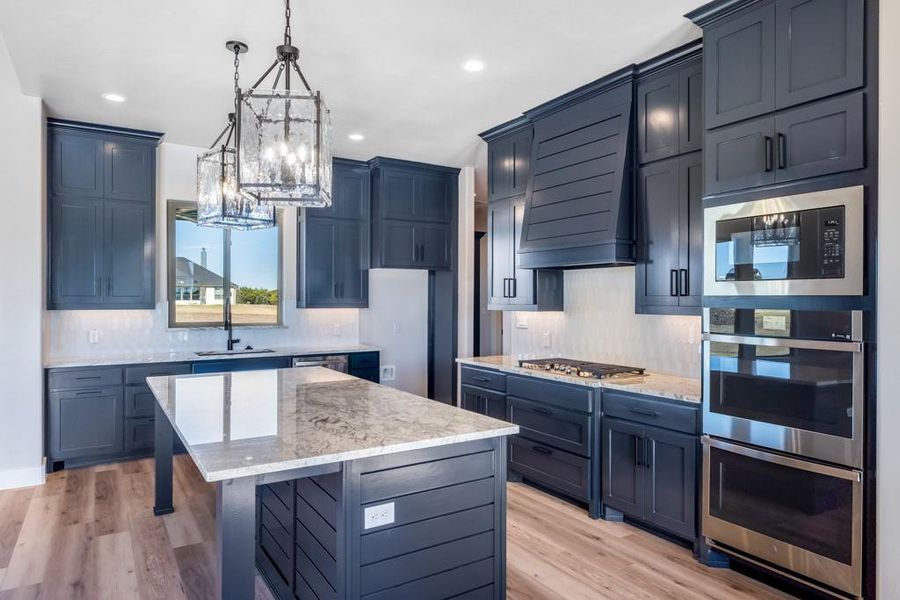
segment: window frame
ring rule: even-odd
[[[275,208],[275,225],[278,230],[277,273],[277,290],[278,294],[277,311],[277,319],[275,323],[235,323],[230,319],[231,301],[223,301],[222,322],[202,322],[180,323],[176,322],[176,313],[174,309],[176,298],[175,269],[176,251],[175,253],[176,235],[175,219],[177,210],[197,208],[197,201],[177,200],[169,199],[166,206],[166,226],[167,230],[166,258],[167,278],[166,301],[168,313],[168,328],[173,329],[225,329],[225,323],[231,320],[231,328],[262,328],[283,327],[284,284],[283,269],[283,256],[284,252],[283,237],[284,233],[282,209]],[[225,293],[233,282],[231,280],[231,239],[232,229],[222,227],[223,257],[223,300],[231,295]]]

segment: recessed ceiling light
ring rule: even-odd
[[[111,102],[120,103],[125,102],[126,100],[125,96],[115,93],[105,93],[101,96],[106,100]]]
[[[348,138],[353,141],[361,141],[365,139],[364,135],[360,133],[352,133],[348,135]]]
[[[468,59],[462,66],[464,70],[471,72],[478,72],[484,70],[486,64],[482,61],[477,59]]]

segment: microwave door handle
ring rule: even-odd
[[[864,343],[858,342],[846,342],[792,339],[788,338],[780,338],[758,337],[706,333],[701,336],[704,341],[747,345],[819,350],[841,351],[859,353],[863,352]]]

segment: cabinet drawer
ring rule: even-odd
[[[349,368],[352,370],[373,368],[377,368],[379,365],[379,352],[367,352],[365,353],[357,353],[349,355]]]
[[[48,386],[50,390],[57,390],[122,385],[122,368],[116,367],[114,368],[82,369],[74,370],[54,370],[49,372]]]
[[[509,442],[509,468],[534,481],[552,488],[585,502],[589,496],[590,474],[590,461],[583,457],[549,447],[521,437],[510,437]]]
[[[507,394],[547,405],[553,405],[564,409],[591,413],[593,406],[593,388],[569,385],[541,380],[537,378],[510,376],[507,380]]]
[[[699,428],[699,407],[680,405],[665,401],[620,392],[604,391],[602,396],[603,416],[610,416],[682,432],[693,434],[697,433]]]
[[[125,448],[126,452],[133,452],[153,448],[154,444],[155,428],[155,419],[152,417],[148,418],[125,419]]]
[[[509,420],[521,427],[521,436],[561,449],[585,456],[590,456],[591,425],[592,421],[591,415],[571,412],[516,398],[510,398],[508,402],[509,410]]]
[[[461,383],[501,392],[505,391],[507,386],[507,376],[499,372],[463,366],[461,369]]]
[[[179,364],[155,364],[125,367],[125,383],[130,385],[135,384],[146,384],[146,378],[156,376],[165,376],[190,374],[191,370],[190,364],[184,363]]]
[[[138,386],[129,386],[125,388],[125,418],[151,417],[155,415],[156,399],[148,386],[144,385]]]

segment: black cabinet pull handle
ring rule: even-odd
[[[678,296],[678,270],[673,268],[670,272],[670,296]]]
[[[641,437],[635,436],[634,438],[634,442],[635,460],[636,466],[642,466],[642,453],[643,441]]]
[[[507,290],[508,278],[504,278],[503,281],[503,297],[506,298],[508,297]]]
[[[98,276],[96,283],[96,294],[99,295],[102,293],[102,278]]]
[[[688,269],[680,269],[679,294],[681,296],[687,296],[691,294],[689,294],[688,275]]]
[[[340,282],[340,297],[343,298],[344,298],[345,294],[344,289],[344,282]]]
[[[632,413],[652,417],[658,417],[659,413],[651,410],[638,408],[631,408],[628,410]]]
[[[545,408],[539,407],[533,407],[532,410],[537,413],[549,416],[552,416],[553,412]]]
[[[473,376],[472,379],[476,381],[488,383],[486,382],[490,382],[490,379],[482,377]]]
[[[511,282],[512,286],[511,297],[516,299],[517,295],[517,278],[511,278]]]
[[[102,376],[79,376],[75,378],[79,381],[86,380],[97,380],[102,378]]]
[[[645,439],[646,447],[644,454],[643,461],[645,466],[650,469],[652,465],[652,441],[649,439]]]
[[[768,172],[772,171],[773,167],[773,139],[769,136],[765,136],[765,171]]]
[[[534,452],[546,455],[551,455],[553,451],[549,449],[541,446],[533,446],[532,449]]]
[[[76,396],[101,395],[101,390],[95,390],[91,391],[86,391],[78,392],[77,391]]]
[[[337,298],[339,297],[339,285],[336,281],[334,284],[334,297]]]
[[[778,159],[777,161],[779,169],[786,169],[786,156],[787,152],[786,143],[786,136],[782,133],[779,132],[777,135],[778,141]]]
[[[111,278],[107,278],[107,296],[111,296],[112,294],[112,285]]]

